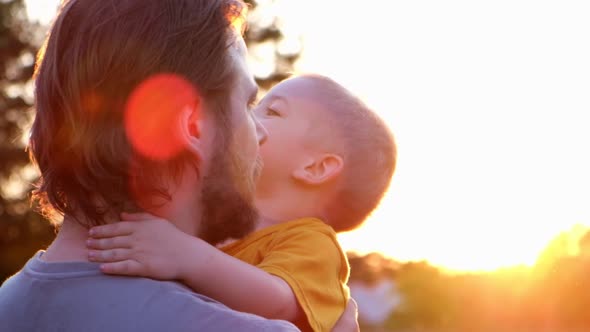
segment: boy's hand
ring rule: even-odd
[[[181,269],[186,263],[182,261],[191,254],[195,254],[191,247],[197,239],[181,231],[168,221],[146,213],[130,214],[123,213],[122,217],[123,221],[112,224],[97,226],[90,229],[87,243],[89,260],[95,262],[102,262],[101,269],[104,273],[111,274],[149,277],[154,279],[169,280],[179,279],[182,273]]]
[[[358,306],[356,302],[353,298],[350,298],[348,302],[345,310],[339,319],[336,323],[331,332],[359,332],[360,330],[358,319]]]

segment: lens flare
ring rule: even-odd
[[[173,74],[157,74],[144,81],[132,92],[126,105],[125,120],[126,133],[132,145],[137,152],[148,158],[156,160],[166,160],[174,157],[183,150],[184,144],[180,134],[179,121],[181,112],[188,107],[194,108],[196,106],[197,94],[192,84],[185,79]]]

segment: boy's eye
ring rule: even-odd
[[[280,116],[280,113],[275,110],[271,108],[268,108],[267,111],[267,116]]]

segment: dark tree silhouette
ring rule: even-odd
[[[256,1],[252,0],[245,0],[251,7],[248,24],[248,28],[245,35],[246,43],[250,51],[251,56],[256,57],[260,56],[256,51],[257,47],[263,45],[269,46],[274,50],[274,54],[271,59],[264,57],[261,60],[273,67],[266,75],[255,72],[256,80],[262,90],[268,90],[276,83],[288,77],[293,70],[294,64],[299,57],[302,49],[299,47],[284,49],[280,45],[291,42],[297,44],[296,36],[286,36],[280,28],[281,19],[272,13],[272,11],[266,12],[267,7],[258,5]],[[268,6],[273,6],[271,2]]]
[[[36,42],[41,27],[27,21],[23,0],[14,0],[10,1],[0,1],[0,281],[22,266],[26,258],[39,248],[47,244],[53,236],[53,229],[30,209],[27,194],[36,175],[29,165],[29,161],[23,138],[23,133],[30,122],[31,116],[32,91],[30,83],[34,65],[34,57],[37,47]]]

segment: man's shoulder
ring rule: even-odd
[[[28,327],[46,326],[48,331],[53,331],[52,327],[67,325],[74,330],[97,331],[107,330],[114,331],[298,331],[289,322],[269,320],[257,316],[234,311],[222,304],[201,294],[195,293],[180,283],[142,278],[99,275],[85,275],[62,279],[37,278],[22,271],[4,283],[0,292],[0,301],[9,306],[0,311],[0,316],[13,316],[9,325],[21,330],[25,323]],[[39,310],[33,303],[45,303],[48,308],[69,308],[65,311]],[[31,296],[24,298],[20,295],[24,292]]]

